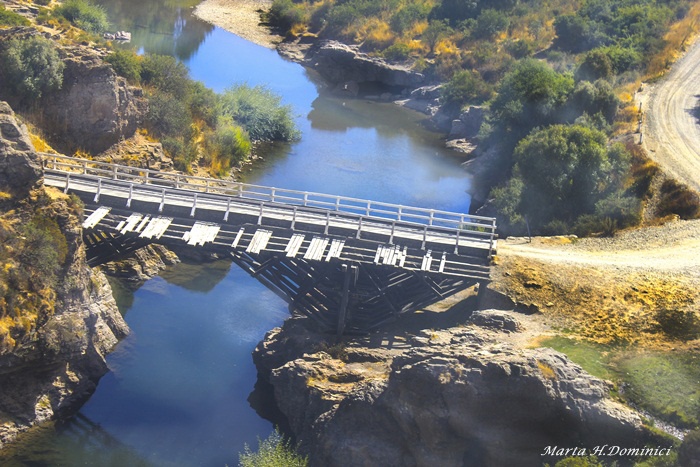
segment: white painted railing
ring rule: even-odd
[[[98,198],[103,179],[106,185],[111,181],[129,184],[128,193],[129,201],[135,186],[143,185],[162,188],[164,204],[167,188],[185,190],[253,201],[260,204],[261,216],[264,207],[270,204],[287,206],[293,209],[296,217],[296,207],[312,208],[349,215],[357,221],[361,231],[363,222],[374,220],[389,221],[392,225],[392,233],[395,223],[411,225],[425,231],[452,231],[459,245],[459,236],[479,238],[489,244],[489,251],[493,251],[496,225],[494,218],[386,203],[349,197],[269,187],[224,180],[191,176],[172,172],[164,172],[64,156],[43,154],[44,170],[66,174],[66,188],[70,182],[70,174],[89,176],[97,179]],[[197,202],[194,195],[193,213]]]

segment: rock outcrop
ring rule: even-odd
[[[403,341],[395,338],[392,345],[370,346],[352,340],[342,349],[324,346],[321,337],[307,330],[300,323],[290,320],[282,328],[271,331],[253,354],[259,370],[273,385],[277,402],[313,466],[385,465],[390,466],[464,466],[541,465],[546,446],[569,446],[592,447],[605,444],[636,445],[643,441],[642,423],[636,413],[609,398],[609,384],[588,374],[562,354],[550,349],[523,349],[504,343],[503,333],[493,328],[503,327],[509,331],[520,329],[516,319],[501,312],[489,312],[474,321],[486,323],[489,329],[474,325],[420,333]]]
[[[43,296],[36,298],[37,291],[32,288],[33,281],[10,281],[11,273],[0,275],[0,316],[2,320],[0,344],[0,447],[31,426],[75,410],[94,390],[99,379],[107,370],[105,356],[128,331],[112,297],[111,290],[104,276],[88,267],[82,237],[82,227],[75,202],[61,192],[42,187],[39,177],[37,154],[7,105],[0,102],[0,155],[0,191],[11,192],[16,186],[24,189],[13,192],[10,198],[0,198],[0,233],[5,241],[12,242],[23,223],[40,213],[41,218],[55,224],[65,239],[65,257],[53,285],[40,288]],[[20,254],[13,248],[2,248],[4,272],[28,266],[12,255]],[[29,307],[36,302],[39,306]]]
[[[8,104],[0,101],[0,187],[18,196],[24,196],[37,185],[41,177],[41,162],[30,141],[26,128],[16,120],[14,113]]]
[[[53,138],[63,143],[67,148],[84,150],[94,154],[105,150],[122,139],[132,136],[143,119],[146,103],[140,88],[129,86],[125,79],[117,76],[111,66],[103,61],[99,54],[87,48],[81,47],[71,47],[60,50],[65,64],[63,85],[60,90],[46,97],[42,103],[46,130],[53,133]]]
[[[163,245],[155,244],[150,244],[126,256],[125,258],[107,263],[101,266],[102,270],[110,276],[120,279],[129,289],[134,290],[138,289],[145,281],[156,276],[167,267],[179,263],[180,260],[178,256]]]
[[[134,134],[145,114],[147,103],[141,88],[129,86],[124,78],[117,76],[112,67],[101,59],[106,52],[87,46],[56,46],[65,66],[61,88],[44,95],[37,104],[37,111],[33,117],[51,141],[53,146],[69,152],[82,150],[95,154],[105,150],[117,142]],[[36,29],[29,27],[17,27],[0,30],[0,42],[18,38],[23,39],[40,34]],[[1,97],[11,102],[17,96],[7,95]],[[55,41],[61,37],[49,37]]]
[[[362,88],[365,83],[377,83],[397,90],[412,89],[422,85],[426,79],[424,75],[402,66],[391,64],[381,59],[371,57],[359,51],[357,47],[350,46],[336,41],[325,41],[307,49],[302,63],[314,69],[325,79],[333,85],[348,83],[348,88],[356,86]]]

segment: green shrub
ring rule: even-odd
[[[125,78],[132,84],[138,84],[141,79],[141,63],[139,57],[134,51],[118,49],[109,54],[105,59],[109,63],[110,63],[117,74]]]
[[[391,61],[405,61],[409,56],[410,52],[410,48],[407,44],[398,42],[393,44],[387,48],[382,52],[383,57]]]
[[[189,71],[185,65],[174,57],[154,54],[150,54],[143,57],[141,64],[140,78],[143,83],[183,100],[187,97],[190,90],[191,81],[189,75]]]
[[[492,93],[490,86],[482,79],[478,72],[467,70],[456,72],[443,89],[441,95],[443,103],[450,109],[458,111],[466,104],[480,104],[489,99]]]
[[[5,6],[0,4],[0,26],[27,26],[31,23],[28,19],[17,13],[13,11],[5,9]]]
[[[94,4],[87,0],[67,0],[53,11],[55,15],[63,17],[69,21],[74,25],[86,31],[94,33],[101,33],[107,30],[109,26],[106,13],[103,7]]]
[[[602,218],[608,218],[616,222],[618,227],[623,228],[638,225],[641,220],[642,212],[642,203],[638,198],[630,196],[625,196],[618,191],[597,202],[595,206],[595,214]]]
[[[305,467],[309,464],[307,458],[301,456],[294,451],[289,442],[284,440],[278,431],[274,431],[266,440],[258,440],[259,444],[257,452],[252,452],[247,444],[245,445],[244,452],[239,455],[239,467]]]
[[[251,148],[251,143],[245,131],[240,126],[236,125],[228,118],[222,118],[214,133],[210,147],[210,151],[212,155],[212,169],[218,175],[223,175],[228,172],[233,165],[242,162],[249,156]]]
[[[8,41],[6,48],[0,55],[0,73],[5,76],[6,86],[23,100],[30,102],[36,101],[45,94],[61,87],[63,80],[63,71],[65,66],[58,55],[53,42],[38,36],[34,36],[23,40],[15,39]]]
[[[281,29],[282,31],[287,32],[296,24],[306,23],[308,20],[302,6],[294,3],[290,0],[274,0],[271,6],[268,14],[268,18],[271,24]]]
[[[491,39],[508,28],[510,21],[508,17],[504,12],[493,9],[487,9],[482,11],[476,19],[476,23],[472,31],[472,35],[477,38],[484,39]]]
[[[429,8],[424,4],[418,4],[412,3],[400,9],[394,13],[390,19],[389,23],[392,29],[399,34],[402,34],[413,26],[416,22],[427,19]]]
[[[32,0],[32,3],[43,6],[47,6],[50,4],[51,0]]]
[[[155,92],[149,96],[149,107],[145,122],[147,127],[153,131],[157,136],[169,136],[180,137],[188,133],[191,125],[191,118],[189,110],[186,103],[167,93],[163,92]]]
[[[293,120],[291,107],[287,105],[281,105],[281,97],[262,86],[251,87],[245,84],[232,87],[226,90],[220,99],[220,111],[222,115],[228,115],[237,123],[243,126],[248,133],[252,141],[292,141],[299,138],[299,133]]]
[[[68,249],[66,239],[55,220],[41,215],[37,215],[21,228],[21,234],[24,239],[19,257],[24,270],[29,274],[35,285],[40,287],[54,285],[57,274],[65,261]]]

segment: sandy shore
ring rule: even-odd
[[[201,19],[222,28],[256,44],[269,48],[275,48],[277,43],[281,41],[282,37],[271,33],[266,27],[260,25],[260,10],[268,10],[273,0],[204,0],[194,11],[195,15]]]

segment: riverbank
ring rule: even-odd
[[[203,20],[228,31],[256,44],[267,48],[274,49],[282,41],[283,37],[273,33],[266,27],[261,25],[261,12],[268,10],[272,3],[272,0],[205,0],[197,6],[194,12],[195,16]]]

